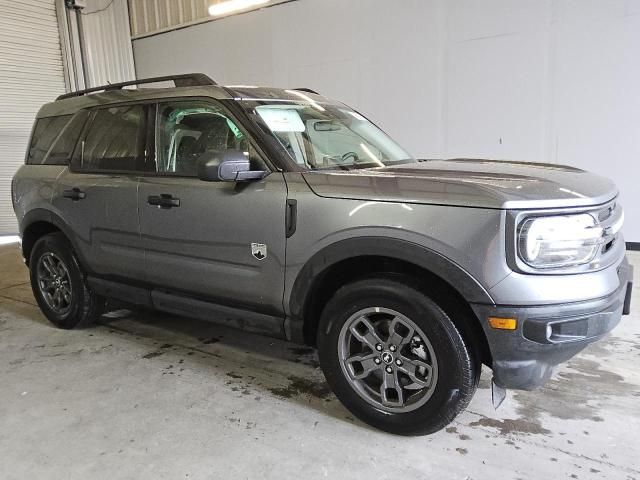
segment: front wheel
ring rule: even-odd
[[[422,435],[435,432],[447,425],[464,409],[471,399],[477,386],[480,368],[452,321],[436,303],[412,285],[409,279],[386,277],[374,277],[349,284],[339,289],[324,309],[319,325],[318,342],[320,362],[328,382],[339,399],[352,413],[365,422],[387,432],[404,435]]]

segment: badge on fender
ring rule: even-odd
[[[251,243],[251,252],[254,257],[259,260],[264,260],[267,256],[267,248],[266,244],[255,243]]]

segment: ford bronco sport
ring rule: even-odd
[[[555,367],[610,331],[629,310],[632,274],[621,232],[623,217],[616,187],[608,180],[578,169],[558,165],[466,159],[416,160],[359,112],[308,90],[220,86],[200,73],[122,83],[66,94],[39,109],[25,162],[13,178],[13,201],[35,298],[46,317],[56,326],[67,329],[88,325],[102,315],[106,299],[219,322],[249,330],[317,346],[322,370],[335,394],[354,415],[381,430],[406,435],[428,434],[444,427],[468,404],[477,387],[482,363],[492,369],[496,404],[508,389],[533,389],[546,383]],[[172,80],[173,88],[122,88]]]

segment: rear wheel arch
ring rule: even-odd
[[[35,221],[26,228],[22,236],[22,250],[25,261],[29,265],[32,250],[37,241],[44,236],[56,232],[60,232],[60,229],[51,223],[46,221]]]
[[[31,253],[34,246],[39,239],[48,234],[58,232],[62,233],[71,244],[75,251],[76,255],[79,255],[79,251],[76,246],[75,242],[75,238],[71,230],[61,218],[52,212],[44,209],[36,209],[29,212],[23,219],[20,225],[22,244],[22,252],[26,263],[29,264]],[[84,265],[83,259],[79,258],[80,262]]]
[[[294,282],[289,304],[291,317],[288,321],[288,330],[292,339],[311,345],[315,344],[320,315],[327,301],[343,285],[370,276],[393,276],[428,295],[451,317],[463,336],[473,347],[477,356],[486,364],[491,365],[491,356],[486,336],[478,318],[471,308],[469,303],[494,303],[486,291],[470,274],[450,260],[436,252],[419,245],[401,240],[378,237],[369,237],[362,239],[352,239],[335,243],[317,253],[305,265]]]

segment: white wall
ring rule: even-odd
[[[613,178],[621,189],[627,217],[626,240],[640,242],[640,190],[637,186],[640,156],[640,0],[395,0],[302,0],[134,41],[134,50],[138,77],[188,72],[205,72],[221,83],[260,84],[285,87],[309,87],[339,99],[366,113],[413,153],[421,157],[481,157],[562,163],[581,167]]]

